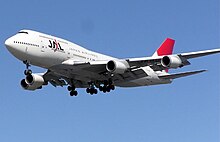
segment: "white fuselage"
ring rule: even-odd
[[[48,69],[54,65],[61,64],[69,59],[74,59],[74,61],[80,61],[85,62],[109,60],[117,60],[117,58],[112,57],[91,51],[84,48],[80,46],[66,40],[45,34],[29,30],[24,30],[19,32],[15,35],[6,40],[5,44],[6,44],[8,50],[17,58],[22,61],[28,60],[30,64],[38,66],[44,68]],[[128,87],[145,86],[159,84],[164,84],[171,83],[172,80],[159,79],[157,75],[165,72],[154,72],[150,67],[146,66],[147,67],[141,67],[147,74],[148,76],[130,81],[126,82],[116,82],[115,85],[123,87]]]
[[[115,59],[115,58],[94,52],[86,49],[80,46],[66,40],[49,35],[33,31],[25,30],[28,34],[24,33],[19,33],[15,35],[8,39],[8,42],[10,39],[11,46],[15,47],[17,48],[8,48],[9,51],[17,58],[22,61],[26,60],[30,61],[31,64],[41,67],[46,68],[48,68],[54,65],[59,64],[71,58],[75,60],[82,61],[91,61],[106,60]]]

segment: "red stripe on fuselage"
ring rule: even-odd
[[[55,38],[54,42],[55,41],[56,48],[55,48],[54,52],[58,50],[59,46],[58,47],[58,43]]]

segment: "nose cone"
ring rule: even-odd
[[[13,40],[12,42],[11,38],[9,38],[5,41],[5,45],[8,49],[12,47]]]
[[[23,44],[19,44],[16,42],[14,41],[24,40],[20,38],[20,40],[17,35],[15,35],[9,38],[5,41],[5,45],[8,51],[14,56],[20,60],[26,60],[27,57],[26,50],[25,46]]]

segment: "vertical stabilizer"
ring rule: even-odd
[[[170,55],[173,53],[173,49],[175,42],[176,41],[170,38],[167,38],[161,45],[153,55],[153,56],[157,56]]]

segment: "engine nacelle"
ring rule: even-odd
[[[41,75],[35,74],[30,74],[32,75],[27,75],[26,78],[21,80],[21,85],[23,89],[28,90],[34,90],[42,88],[42,86],[45,82],[43,77]]]
[[[108,71],[112,73],[121,74],[123,74],[128,68],[125,63],[118,61],[110,60],[106,65],[107,72]]]
[[[182,66],[183,64],[181,59],[177,56],[171,56],[173,55],[169,56],[164,56],[161,61],[161,63],[164,67],[169,68],[177,68]]]

